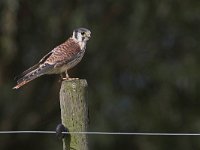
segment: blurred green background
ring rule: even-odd
[[[86,53],[81,63],[69,72],[69,76],[88,79],[89,88],[90,131],[157,132],[200,132],[200,67],[200,49],[200,1],[192,0],[165,0],[161,1],[155,0],[150,1],[142,0],[67,0],[0,0],[0,130],[53,130],[60,121],[59,94],[60,85],[58,76],[54,75],[41,77],[18,90],[11,90],[15,84],[14,77],[37,62],[40,58],[57,45],[65,41],[72,34],[73,28],[84,27],[91,29],[92,37],[88,43]],[[191,137],[187,136],[177,137],[126,136],[96,135],[89,135],[90,150],[114,150],[118,149],[133,150],[179,150],[200,149],[200,137]],[[24,134],[22,135],[0,135],[0,150],[26,149],[33,150],[39,149],[62,150],[62,142],[56,139],[55,135],[42,135]]]

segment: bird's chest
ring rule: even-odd
[[[67,71],[65,70],[68,70],[72,68],[79,63],[84,55],[85,50],[83,50],[79,53],[69,62],[66,61],[66,63],[63,63],[61,66],[54,68],[50,74],[54,73],[59,74],[65,72]]]

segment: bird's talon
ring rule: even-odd
[[[68,78],[68,80],[78,80],[80,78]]]
[[[71,81],[72,80],[78,80],[80,78],[61,78],[60,82],[61,80],[61,82],[67,80]]]
[[[63,78],[60,80],[65,81],[63,80],[68,80],[70,78]]]

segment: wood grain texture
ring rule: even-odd
[[[71,132],[83,132],[87,131],[88,125],[88,115],[87,94],[87,81],[82,79],[75,79],[71,80],[67,80],[63,81],[61,86],[60,93],[60,102],[61,114],[62,124]],[[77,150],[88,150],[88,144],[87,135],[81,134],[72,134],[64,139],[63,142],[63,149],[66,150],[74,149]]]

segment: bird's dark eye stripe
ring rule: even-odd
[[[84,35],[85,32],[81,32],[81,35]]]

